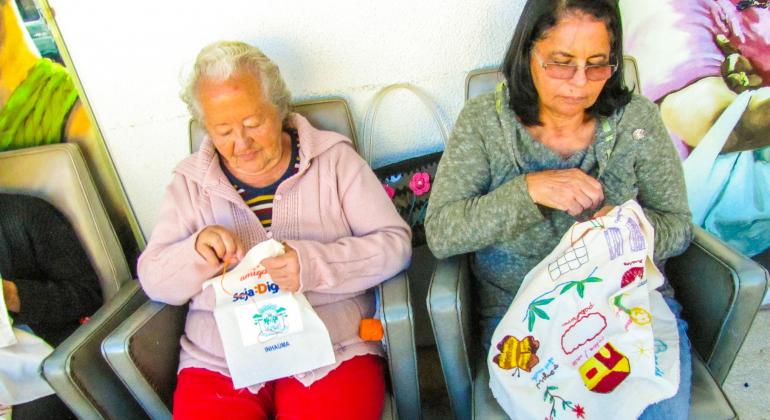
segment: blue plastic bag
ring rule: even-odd
[[[693,215],[693,223],[701,226],[747,256],[757,255],[770,247],[770,163],[752,150],[719,155],[727,139],[745,110],[754,91],[746,91],[739,95],[720,116],[689,157],[683,164],[688,195],[688,199]]]

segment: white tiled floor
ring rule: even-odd
[[[759,312],[729,374],[723,386],[724,390],[741,419],[756,420],[770,420],[770,311],[766,308]]]

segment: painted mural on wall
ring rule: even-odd
[[[9,150],[64,141],[93,140],[93,127],[84,108],[78,98],[78,92],[67,69],[62,65],[58,50],[44,19],[31,0],[0,0],[0,150]]]
[[[770,2],[764,0],[620,0],[624,29],[625,52],[637,59],[642,93],[660,105],[662,116],[683,161],[690,205],[693,211],[693,220],[750,257],[770,248]]]

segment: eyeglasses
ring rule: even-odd
[[[603,81],[609,79],[616,69],[617,65],[613,64],[586,65],[568,64],[555,63],[553,62],[545,63],[536,51],[532,50],[533,54],[538,61],[540,65],[548,76],[555,79],[568,80],[573,78],[580,67],[585,68],[585,74],[587,79],[593,81]]]

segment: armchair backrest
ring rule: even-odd
[[[735,251],[720,240],[699,227],[694,227],[694,238],[692,244],[683,254],[668,260],[665,269],[667,278],[675,289],[676,297],[683,307],[682,316],[689,322],[688,333],[693,347],[702,358],[718,383],[723,383],[746,337],[767,290],[768,274],[760,265]]]
[[[473,98],[486,93],[494,91],[496,85],[505,79],[498,68],[487,68],[472,71],[467,75],[466,80],[465,96],[466,100]],[[624,80],[627,86],[632,89],[637,94],[641,93],[641,88],[639,83],[638,68],[635,59],[630,56],[624,56]]]
[[[123,250],[78,146],[74,144],[55,144],[0,153],[0,191],[38,196],[52,204],[68,218],[85,250],[99,278],[105,302],[116,293],[122,283],[132,278]]]

